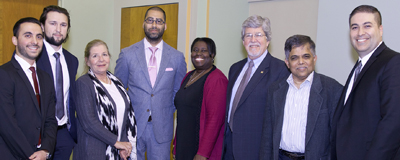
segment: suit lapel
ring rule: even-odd
[[[165,70],[170,60],[170,57],[172,56],[169,56],[170,52],[170,47],[169,49],[167,45],[164,41],[163,44],[162,56],[160,64],[159,69],[155,83],[153,88],[157,88],[156,87],[164,73],[165,73]]]
[[[315,128],[315,126],[317,122],[318,116],[320,112],[323,100],[322,96],[320,94],[323,88],[321,82],[319,74],[318,74],[314,72],[314,75],[312,84],[310,90],[309,101],[307,117],[306,132],[305,145],[306,147],[312,135]]]
[[[25,73],[22,69],[19,63],[15,60],[14,55],[11,60],[11,61],[20,77],[23,81],[26,87],[27,88],[31,98],[34,103],[35,106],[38,112],[41,113],[39,109],[39,105],[37,100],[36,97],[35,93],[31,84]]]
[[[72,56],[67,50],[63,49],[61,50],[63,50],[63,54],[65,58],[66,63],[68,70],[70,80],[70,84],[72,81],[76,81],[75,80],[76,75],[73,74],[73,64],[70,64],[73,62],[73,58]]]
[[[264,59],[258,67],[256,71],[255,71],[253,75],[250,79],[245,89],[239,102],[237,107],[239,108],[240,106],[250,94],[259,83],[260,80],[267,74],[269,70],[269,66],[271,58],[271,54],[267,54]]]
[[[287,84],[286,80],[283,80],[283,81],[279,83],[279,89],[276,90],[273,94],[273,103],[274,109],[273,107],[274,112],[273,114],[275,115],[274,118],[276,122],[272,123],[274,124],[274,129],[272,130],[275,130],[273,136],[274,146],[278,147],[279,149],[279,145],[280,143],[282,130],[283,124],[284,111],[286,100],[286,98],[289,87],[288,82]]]
[[[232,69],[232,75],[229,75],[229,79],[227,89],[227,93],[226,104],[227,108],[226,111],[226,115],[230,114],[228,113],[229,111],[232,93],[233,87],[240,73],[243,69],[243,67],[246,63],[247,62],[247,58],[242,60],[236,65],[238,65],[237,68],[239,69]]]
[[[53,74],[52,69],[49,58],[45,45],[43,45],[42,51],[40,55],[38,56],[41,56],[37,58],[37,67],[40,68],[47,73],[53,78]]]
[[[145,55],[144,40],[142,40],[138,46],[134,51],[134,53],[136,56],[139,63],[139,67],[142,71],[145,76],[144,77],[148,83],[150,88],[152,88],[151,85],[151,83],[148,71],[146,56]]]

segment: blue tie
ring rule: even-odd
[[[62,69],[60,61],[60,54],[59,52],[55,52],[53,56],[56,58],[56,117],[60,120],[64,115],[64,95],[63,88],[63,76]]]

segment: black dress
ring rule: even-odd
[[[174,102],[177,109],[177,118],[176,153],[176,160],[192,160],[197,153],[199,145],[200,116],[203,97],[203,90],[205,82],[208,76],[216,67],[214,66],[208,73],[204,75],[195,82],[189,86],[185,87],[189,80],[191,75],[195,72],[191,72],[186,78],[182,84],[180,88],[176,94]]]

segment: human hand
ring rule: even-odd
[[[207,158],[198,154],[196,154],[193,160],[207,160]]]
[[[127,150],[120,150],[119,153],[120,157],[124,160],[128,160],[126,159],[128,158],[130,154],[129,155]]]
[[[130,153],[132,149],[132,146],[130,142],[123,142],[117,141],[114,145],[117,149],[122,150],[126,150]]]
[[[37,151],[32,154],[29,158],[31,160],[46,160],[47,156],[47,154],[48,152],[44,150],[39,150],[41,151]]]

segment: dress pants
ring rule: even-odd
[[[162,143],[158,143],[156,139],[155,138],[155,134],[154,134],[152,122],[147,122],[144,132],[141,137],[137,140],[137,159],[140,160],[145,160],[145,153],[147,150],[147,160],[170,160],[170,153],[171,141],[166,142]]]
[[[222,159],[225,160],[234,160],[233,153],[232,135],[232,134],[231,130],[229,126],[230,125],[225,125],[226,129],[225,127],[225,138],[224,142],[223,155]]]
[[[64,126],[59,126],[57,132],[57,137],[55,151],[52,157],[53,160],[69,160],[73,149],[75,145],[75,143],[73,139],[67,129],[66,125],[62,125]]]

